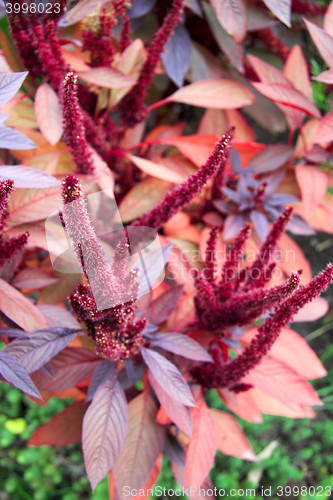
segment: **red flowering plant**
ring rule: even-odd
[[[333,264],[329,264],[315,279],[301,249],[286,232],[309,235],[316,230],[332,231],[332,195],[327,191],[331,180],[331,113],[323,115],[313,102],[309,70],[301,48],[288,46],[288,30],[256,3],[239,1],[230,14],[228,2],[173,1],[168,9],[160,2],[110,0],[96,10],[95,2],[81,2],[67,12],[65,2],[60,2],[61,12],[33,17],[7,8],[11,41],[1,32],[1,62],[8,72],[0,78],[0,102],[7,121],[0,129],[3,164],[0,168],[0,287],[1,337],[6,345],[0,352],[1,378],[43,405],[53,396],[75,398],[71,404],[36,431],[28,444],[63,445],[82,441],[85,464],[92,489],[109,473],[110,494],[121,495],[127,485],[133,491],[155,482],[163,453],[170,459],[177,482],[190,488],[205,485],[217,449],[227,454],[255,461],[255,455],[236,419],[229,413],[207,407],[205,393],[215,389],[227,407],[238,416],[259,423],[263,412],[297,418],[315,416],[311,407],[322,404],[309,380],[325,375],[325,369],[300,334],[288,328],[289,322],[300,320],[304,305],[309,320],[326,313],[328,303],[319,296],[333,279]],[[318,19],[325,12],[324,30],[307,20],[307,28],[328,66],[332,65],[331,43],[333,9],[297,1],[286,9],[278,1],[266,4],[283,23],[303,29],[299,13]],[[256,141],[255,129],[248,123],[247,116],[274,135],[288,129],[286,144],[265,145]],[[254,54],[244,57],[244,48],[258,53],[265,46],[273,57],[272,65]],[[315,78],[330,85],[330,68]],[[202,115],[192,107],[208,108]]]

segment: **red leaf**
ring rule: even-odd
[[[310,100],[312,96],[312,89],[311,82],[309,76],[308,66],[301,49],[299,45],[295,45],[291,51],[288,57],[284,67],[284,74],[297,90],[301,92]]]
[[[326,370],[315,353],[307,343],[304,338],[300,336],[296,331],[284,327],[269,352],[269,356],[284,362],[290,366],[306,379],[313,379],[325,376],[326,374]],[[257,333],[257,329],[252,329],[247,331],[241,340],[246,342],[248,344]]]
[[[32,302],[13,287],[4,281],[0,279],[0,310],[4,312],[6,316],[18,325],[24,330],[29,332],[41,328],[46,327],[47,323],[41,312],[38,309]]]
[[[252,93],[242,85],[232,80],[222,79],[214,79],[212,80],[203,80],[183,87],[167,98],[164,102],[178,102],[206,108],[223,109],[229,109],[240,108],[254,103],[254,97]]]
[[[84,348],[74,347],[67,347],[50,361],[50,368],[53,374],[51,379],[46,378],[44,374],[37,384],[42,390],[61,391],[66,390],[85,380],[90,377],[98,365],[102,363],[102,359],[97,357],[94,352]]]
[[[222,453],[248,460],[255,460],[255,454],[243,431],[235,417],[234,417],[228,413],[215,409],[210,409],[210,414],[214,422],[216,435],[216,446]]]
[[[312,116],[319,118],[321,117],[320,113],[316,106],[299,91],[289,86],[278,83],[263,83],[253,82],[252,85],[260,92],[267,97],[273,101],[298,110],[305,112],[307,115]]]
[[[187,406],[193,406],[195,405],[192,394],[188,385],[176,366],[165,358],[165,357],[150,349],[142,348],[141,353],[145,362],[157,381],[169,395],[177,401]]]
[[[126,434],[128,421],[127,410],[127,401],[123,390],[116,378],[116,371],[114,375],[108,379],[99,387],[94,396],[93,400],[84,417],[82,431],[82,445],[86,471],[93,490],[103,478],[104,478],[112,467],[123,445]]]
[[[216,438],[214,424],[208,408],[204,400],[200,399],[197,403],[196,407],[192,409],[193,433],[187,447],[185,463],[186,475],[186,483],[189,488],[200,487],[208,475],[213,465],[216,449]]]
[[[166,413],[170,418],[186,435],[191,436],[192,432],[192,424],[191,413],[190,408],[180,403],[168,395],[160,384],[159,384],[151,373],[149,373],[149,380],[152,387],[161,405]]]
[[[307,28],[318,50],[323,58],[326,62],[329,67],[333,67],[333,37],[331,36],[322,29],[317,26],[309,21],[304,19]]]
[[[217,17],[221,24],[229,34],[231,34],[238,43],[242,42],[246,34],[247,20],[247,15],[246,6],[244,0],[211,0],[211,3],[214,8],[216,12]]]
[[[306,380],[290,367],[283,362],[272,358],[264,358],[262,362],[251,371],[243,380],[245,383],[249,383],[256,387],[266,394],[286,404],[293,403],[304,405],[321,405],[321,402],[312,386]]]
[[[63,132],[62,117],[62,112],[58,97],[55,92],[49,84],[43,83],[38,88],[36,92],[34,106],[36,121],[39,128],[43,135],[51,145],[57,144],[61,137]]]
[[[289,27],[291,27],[291,0],[278,0],[280,1],[272,0],[263,0],[265,4],[277,18]]]
[[[129,421],[128,424],[128,430],[124,444],[115,464],[113,471],[113,475],[116,482],[116,487],[118,492],[122,497],[125,486],[139,490],[145,484],[149,477],[163,446],[164,434],[163,428],[157,424],[156,419],[157,407],[151,395],[147,392],[143,392],[129,403],[128,410]]]
[[[321,120],[319,124],[319,126],[315,134],[313,141],[315,143],[324,143],[333,141],[333,111],[331,111],[331,112],[325,115]],[[332,84],[333,82],[333,69],[332,71]]]
[[[326,173],[313,166],[300,163],[295,166],[295,171],[296,179],[302,195],[302,201],[306,217],[308,217],[315,211],[325,195],[328,188],[328,177]]]
[[[38,446],[46,445],[53,446],[64,446],[75,443],[81,442],[82,424],[83,418],[88,406],[89,405],[81,402],[74,402],[59,413],[53,416],[49,421],[38,428],[28,442],[27,445]]]

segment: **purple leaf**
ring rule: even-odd
[[[28,74],[28,72],[19,72],[15,73],[5,73],[0,75],[0,107],[6,103],[13,97],[14,97],[17,92],[20,88],[23,82]]]
[[[60,181],[54,177],[40,170],[33,168],[21,165],[17,166],[13,165],[0,165],[0,180],[10,179],[14,181],[15,187],[20,188],[46,188],[55,186],[60,185]],[[9,147],[13,150],[13,144]]]
[[[140,380],[141,380],[145,370],[145,366],[143,364],[137,365],[133,364],[132,360],[128,359],[125,363],[125,369],[120,372],[118,376],[118,379],[124,390],[128,389],[134,385]]]
[[[23,338],[27,339],[30,338],[30,334],[27,333],[22,330],[18,329],[10,328],[1,328],[0,331],[0,337],[17,338]]]
[[[86,470],[92,489],[106,476],[113,465],[121,449],[125,439],[128,424],[127,403],[123,389],[116,379],[116,371],[113,377],[105,381],[98,389],[83,419],[82,438],[82,445]]]
[[[76,320],[70,311],[59,306],[47,304],[42,304],[37,306],[39,310],[40,310],[50,326],[60,326],[78,330],[81,328],[79,323]]]
[[[257,210],[252,210],[254,211],[251,211],[250,217],[254,225],[255,230],[258,235],[263,242],[266,238],[268,234],[269,228],[268,222],[266,216],[261,212]]]
[[[101,358],[98,358],[94,352],[84,348],[74,347],[67,347],[50,361],[50,369],[54,375],[51,380],[47,380],[44,376],[39,373],[34,374],[34,379],[36,383],[41,390],[49,390],[53,391],[60,390],[66,390],[72,387],[91,376],[95,370],[102,362]]]
[[[14,129],[7,127],[1,123],[0,126],[0,147],[5,149],[22,150],[37,148],[33,141],[19,132]],[[3,121],[2,116],[0,121]],[[7,117],[5,115],[5,120]]]
[[[266,202],[274,206],[280,206],[289,203],[299,202],[300,200],[295,196],[288,194],[280,193],[276,193],[266,198],[265,202]]]
[[[29,373],[37,370],[45,364],[52,358],[66,347],[67,344],[75,337],[75,333],[70,329],[58,327],[49,327],[51,328],[31,332],[31,338],[18,338],[6,346],[3,351],[10,355],[19,361],[25,370]]]
[[[106,379],[110,377],[114,369],[115,363],[109,360],[106,360],[99,365],[94,372],[93,376],[89,385],[88,392],[87,391],[86,401],[91,401],[93,398],[96,392],[100,386]]]
[[[220,200],[214,200],[213,203],[216,209],[222,213],[227,214],[228,212],[229,214],[230,208],[229,204],[224,201]]]
[[[212,362],[213,360],[209,354],[201,345],[191,338],[184,334],[176,333],[157,333],[153,335],[151,345],[154,347],[158,347],[182,356],[194,360],[199,361]]]
[[[236,174],[240,174],[241,172],[241,159],[239,153],[234,149],[236,148],[231,148],[231,163],[233,171]]]
[[[293,153],[293,148],[287,145],[278,144],[280,145],[275,145],[267,146],[264,150],[259,152],[253,157],[248,165],[248,168],[252,169],[257,173],[263,173],[270,172],[282,166],[287,161],[292,157]]]
[[[191,59],[192,49],[190,36],[186,28],[180,23],[178,23],[177,27],[165,46],[165,50],[161,56],[166,72],[170,79],[174,82],[176,86],[181,87],[184,81],[184,77],[189,67]]]
[[[300,216],[296,214],[293,214],[286,228],[289,232],[290,231],[295,234],[302,235],[312,235],[316,234],[315,230]]]
[[[225,221],[224,228],[223,236],[224,240],[228,240],[234,238],[240,231],[243,227],[244,226],[245,218],[243,215],[233,214],[227,217]]]
[[[156,380],[170,396],[179,402],[187,406],[196,406],[191,392],[187,383],[182,376],[177,367],[161,355],[156,352],[143,347],[141,352],[145,362],[152,373]]]
[[[201,9],[199,0],[185,0],[184,6],[188,7],[189,8],[196,14],[200,16],[202,16],[202,9]]]
[[[153,288],[155,283],[160,277],[163,272],[173,245],[168,243],[161,248],[157,248],[148,252],[138,252],[140,256],[133,266],[133,269],[137,269],[139,273],[139,295],[140,297]]]
[[[150,371],[148,374],[150,383],[161,405],[167,414],[174,423],[190,438],[192,434],[192,418],[190,408],[180,403],[171,397],[165,391],[158,383]]]
[[[263,181],[267,183],[267,188],[266,186],[265,193],[266,197],[271,195],[276,191],[280,184],[285,174],[284,170],[276,173],[271,175],[263,180]]]
[[[146,482],[162,449],[164,438],[164,429],[156,421],[157,407],[155,402],[149,392],[143,392],[129,403],[128,410],[129,421],[128,422],[128,430],[124,444],[113,469],[113,475],[115,480],[118,493],[123,499],[125,486],[139,490]]]
[[[145,312],[145,316],[147,320],[155,325],[157,325],[167,320],[173,310],[176,306],[181,295],[183,289],[183,285],[177,285],[172,287],[148,305],[149,306]]]
[[[134,0],[128,12],[130,18],[135,18],[143,16],[147,14],[152,8],[155,4],[157,0]]]
[[[233,201],[238,204],[242,202],[243,201],[241,196],[240,193],[233,190],[227,187],[223,187],[222,189],[223,193]]]
[[[39,399],[41,399],[39,392],[30,378],[28,374],[18,360],[14,358],[2,350],[0,353],[0,373],[5,380],[15,387],[28,394]]]

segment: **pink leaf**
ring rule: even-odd
[[[27,268],[22,270],[17,273],[12,281],[12,285],[20,289],[26,288],[27,289],[40,289],[57,282],[58,278],[40,269],[36,268]]]
[[[55,446],[64,446],[75,443],[81,442],[82,426],[83,418],[88,406],[89,405],[81,402],[74,402],[59,413],[55,415],[47,422],[38,428],[36,430],[30,439],[27,444],[31,446],[40,446],[44,445]]]
[[[285,75],[278,69],[274,66],[251,54],[250,53],[247,57],[251,65],[255,71],[259,78],[263,83],[278,83],[292,88],[291,82],[289,80],[286,75]]]
[[[309,76],[308,66],[301,49],[299,45],[295,45],[291,51],[288,57],[284,67],[284,74],[293,85],[297,89],[309,99],[311,99],[312,95],[312,91],[311,82]]]
[[[313,166],[298,163],[295,168],[296,179],[302,195],[302,201],[306,216],[308,217],[315,211],[325,195],[328,188],[328,177],[326,173]]]
[[[82,445],[86,471],[93,490],[103,478],[104,478],[112,467],[123,445],[125,438],[128,424],[127,407],[127,401],[123,390],[116,378],[116,372],[114,376],[108,379],[98,388],[90,405],[83,419],[82,436]]]
[[[182,87],[164,101],[167,102],[178,102],[206,108],[223,109],[231,109],[238,108],[252,104],[254,101],[254,97],[252,93],[242,85],[232,80],[222,79],[215,79],[213,80],[204,80]]]
[[[129,421],[128,422],[128,430],[123,447],[116,461],[113,472],[114,477],[118,493],[122,496],[124,486],[139,490],[147,481],[159,455],[162,449],[164,437],[164,432],[162,427],[156,423],[156,419],[157,407],[151,395],[147,392],[143,392],[129,403],[128,410]]]
[[[145,362],[157,381],[170,396],[179,402],[187,406],[193,406],[195,405],[192,394],[187,383],[175,365],[169,361],[163,356],[156,352],[146,348],[142,348],[141,352]]]
[[[214,8],[216,12],[217,17],[221,24],[225,29],[238,43],[242,42],[246,34],[247,20],[247,15],[246,6],[244,0],[211,0],[211,3]]]
[[[307,28],[318,50],[323,58],[326,62],[329,67],[333,67],[333,37],[331,36],[322,29],[317,26],[309,21],[304,19]]]
[[[177,184],[181,183],[185,180],[184,176],[170,169],[166,166],[131,154],[126,154],[126,157],[137,166],[140,170],[149,175],[158,179]]]
[[[197,403],[196,407],[192,409],[193,433],[187,447],[185,463],[186,475],[186,482],[188,487],[200,487],[208,475],[213,464],[216,450],[216,440],[214,424],[208,408],[204,400],[200,399]]]
[[[257,406],[251,395],[251,391],[242,392],[238,394],[236,394],[227,389],[218,389],[218,393],[221,398],[231,411],[240,417],[248,421],[255,423],[262,423],[263,419],[262,418],[261,412]]]
[[[251,397],[257,406],[263,414],[284,416],[291,418],[311,418],[315,416],[314,412],[309,406],[305,405],[299,405],[292,402],[287,403],[282,403],[281,401],[266,394],[257,388],[253,388],[248,391],[250,393]]]
[[[255,460],[255,454],[242,429],[235,417],[226,412],[215,409],[210,409],[210,414],[214,422],[216,435],[216,442],[217,448],[225,454],[241,458],[247,460]]]
[[[272,358],[264,358],[261,363],[252,370],[243,380],[245,383],[249,383],[256,387],[266,394],[287,404],[292,403],[303,405],[320,405],[321,402],[312,386],[306,380],[290,367],[283,362]]]
[[[102,67],[98,67],[85,71],[79,72],[78,75],[80,78],[89,83],[101,87],[109,89],[119,89],[133,86],[135,82],[133,79],[121,72],[112,68]]]
[[[278,338],[274,343],[269,352],[269,356],[284,362],[290,366],[306,379],[313,379],[325,376],[326,374],[326,370],[317,356],[303,337],[293,330],[289,328],[283,328]],[[256,329],[251,329],[242,337],[242,341],[249,343],[254,336],[256,335],[257,331]]]
[[[321,119],[313,140],[314,143],[324,143],[333,141],[333,111],[330,112]],[[332,84],[333,82],[333,69],[332,71]]]
[[[291,0],[278,0],[280,1],[272,0],[263,0],[265,4],[277,18],[289,27],[291,27]]]
[[[63,132],[62,116],[62,112],[58,97],[55,92],[49,84],[43,83],[38,87],[35,98],[34,107],[35,115],[38,126],[43,135],[51,145],[57,144],[61,137]]]
[[[313,81],[314,80],[329,84],[333,84],[333,69],[329,69],[321,73],[316,77],[313,77]]]
[[[329,310],[329,305],[326,299],[322,297],[317,297],[316,299],[302,307],[302,309],[294,316],[293,321],[296,322],[315,321],[323,317]]]
[[[333,3],[331,2],[327,9],[325,14],[324,17],[324,29],[332,38],[333,36]]]
[[[253,82],[252,85],[260,92],[267,97],[273,101],[298,110],[305,112],[307,115],[312,116],[319,118],[321,117],[320,113],[316,106],[300,92],[292,87],[277,83],[263,83]]]
[[[163,388],[156,380],[150,372],[149,374],[149,380],[152,387],[161,405],[170,419],[183,431],[186,435],[191,436],[192,432],[192,421],[190,408],[178,402],[167,394]]]
[[[46,327],[47,323],[41,312],[38,309],[32,302],[13,287],[4,281],[0,279],[0,310],[4,312],[8,318],[12,320],[24,330],[29,332],[41,328]]]

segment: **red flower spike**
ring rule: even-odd
[[[0,267],[2,267],[6,262],[11,260],[24,246],[27,242],[28,237],[28,233],[25,233],[17,237],[14,237],[6,240],[3,232],[5,221],[8,216],[7,208],[9,195],[13,190],[13,181],[9,180],[4,181],[0,182]]]
[[[147,59],[143,67],[139,78],[136,84],[133,88],[121,103],[119,108],[121,112],[123,123],[129,127],[133,127],[146,117],[146,108],[144,104],[144,100],[148,89],[152,82],[155,75],[155,72],[160,56],[164,49],[165,45],[174,31],[180,18],[184,5],[184,0],[174,0],[170,12],[166,17],[161,27],[156,33],[147,50]]]
[[[179,211],[189,205],[194,198],[201,192],[206,182],[220,171],[224,169],[225,164],[229,154],[230,144],[233,130],[223,135],[217,144],[213,152],[203,166],[194,174],[190,175],[186,181],[179,186],[168,192],[160,203],[148,212],[132,223],[132,226],[148,226],[157,230]]]
[[[77,173],[92,174],[94,170],[91,154],[88,148],[83,121],[83,115],[77,97],[77,78],[74,74],[70,72],[65,77],[61,94],[61,102],[63,110],[64,140],[68,145],[74,161],[77,167]]]
[[[227,259],[225,264],[223,268],[222,277],[221,283],[223,284],[223,288],[227,290],[231,288],[236,289],[238,285],[239,281],[237,276],[237,272],[240,260],[243,254],[243,249],[246,242],[250,234],[250,226],[246,225],[240,232],[228,253]]]
[[[214,281],[216,256],[215,254],[216,248],[216,243],[218,235],[219,229],[218,227],[214,227],[211,231],[210,234],[205,252],[205,277],[207,281]]]
[[[97,15],[87,17],[89,18],[82,32],[83,46],[83,51],[90,51],[90,64],[92,67],[105,66],[109,67],[113,60],[115,52],[115,43],[112,34],[112,30],[116,23],[115,15],[112,15],[106,11],[104,6]]]
[[[84,285],[79,284],[74,293],[70,295],[69,300],[73,313],[86,331],[93,338],[96,348],[96,352],[99,356],[117,361],[123,361],[127,358],[138,354],[143,343],[143,338],[141,334],[146,325],[146,319],[135,320],[135,312],[134,303],[138,295],[138,284],[136,278],[136,272],[127,268],[128,245],[126,241],[120,241],[117,246],[112,264],[110,265],[102,247],[91,224],[78,179],[74,176],[68,176],[63,183],[63,195],[64,205],[62,213],[62,218],[65,230],[72,241],[88,283]],[[132,297],[126,301],[121,301],[121,297]]]

